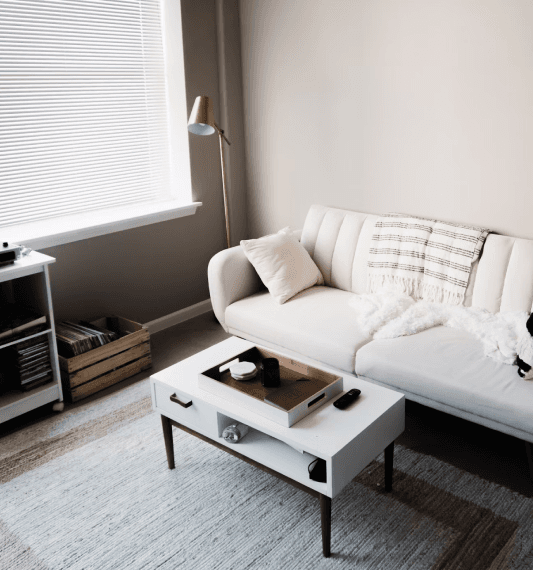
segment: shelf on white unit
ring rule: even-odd
[[[46,335],[52,332],[52,328],[49,328],[34,334],[26,337],[20,338],[16,340],[4,343],[4,344],[0,343],[0,350],[9,346],[24,342],[26,341],[42,335]]]
[[[285,443],[253,428],[249,428],[248,434],[236,444],[227,443],[221,436],[218,440],[228,447],[247,457],[256,461],[294,480],[312,488],[324,495],[327,491],[327,484],[313,481],[309,477],[308,466],[316,457],[305,452],[301,453]]]
[[[1,423],[37,407],[56,400],[60,397],[59,387],[56,382],[52,381],[51,382],[26,392],[12,391],[0,395],[0,423]]]
[[[12,264],[4,266],[0,268],[0,282],[2,282],[41,272],[43,267],[53,263],[55,259],[44,254],[34,251],[33,251],[28,255],[17,260]]]

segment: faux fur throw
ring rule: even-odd
[[[464,330],[472,334],[482,342],[485,355],[496,361],[514,365],[517,356],[518,348],[530,335],[526,327],[526,322],[529,316],[527,312],[502,312],[494,314],[482,309],[422,301],[416,302],[409,296],[396,292],[386,287],[381,293],[355,296],[350,303],[355,310],[357,320],[363,332],[375,339],[385,339],[411,335],[438,325]]]
[[[386,285],[392,284],[402,292],[412,296],[416,299],[459,305],[463,303],[473,263],[478,259],[485,240],[489,232],[485,229],[391,213],[379,217],[375,225],[368,261],[369,282],[369,292],[374,293]]]
[[[529,317],[526,323],[526,331],[520,336],[517,347],[517,356],[516,363],[518,367],[518,375],[527,380],[533,380],[533,312]]]

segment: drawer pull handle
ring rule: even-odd
[[[170,396],[170,400],[173,402],[178,404],[185,408],[192,406],[192,400],[186,403],[183,402],[179,400],[176,394],[175,393]]]

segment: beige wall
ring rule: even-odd
[[[51,268],[51,281],[56,319],[73,318],[89,319],[111,314],[116,314],[144,323],[174,312],[208,298],[207,265],[210,258],[225,246],[225,232],[218,138],[189,135],[193,193],[193,200],[204,202],[195,215],[47,249],[42,252],[58,258]],[[233,226],[232,239],[237,242],[246,234],[244,159],[240,55],[237,0],[227,0],[218,15],[215,0],[181,0],[183,25],[185,65],[188,111],[198,94],[213,96],[216,118],[220,117],[219,81],[231,86],[232,108],[226,117],[232,122],[228,133],[233,139],[228,161],[232,170],[230,176],[230,202]],[[217,47],[217,32],[224,28],[222,43]],[[221,54],[220,46],[226,46]]]
[[[368,212],[398,211],[452,221],[479,224],[500,232],[533,238],[533,2],[524,0],[240,0],[247,156],[249,233],[255,237],[288,225],[301,226],[310,203],[316,203]]]

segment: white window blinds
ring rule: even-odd
[[[160,0],[0,0],[0,226],[17,224],[96,209],[170,198],[170,157]]]

